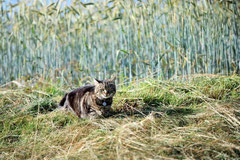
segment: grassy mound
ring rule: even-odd
[[[66,112],[55,110],[66,89],[60,87],[56,84],[42,83],[38,83],[32,86],[27,86],[15,89],[11,87],[0,89],[0,159],[116,159],[165,159],[169,158],[182,159],[237,159],[240,155],[240,77],[235,76],[231,77],[205,77],[193,78],[187,82],[173,81],[167,81],[145,80],[137,84],[133,83],[127,87],[123,87],[119,89],[114,99],[112,115],[106,119],[88,120],[79,119],[75,115]]]

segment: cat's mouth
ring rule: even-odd
[[[101,99],[106,99],[114,96],[113,95],[113,94],[106,95],[102,94],[101,93],[101,97],[100,95]]]

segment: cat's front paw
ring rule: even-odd
[[[103,110],[103,115],[102,113],[103,117],[111,117],[109,116],[113,115],[114,112],[113,112],[112,108],[107,108]]]
[[[92,112],[88,115],[90,120],[97,119],[101,117],[101,115],[100,115],[95,112]]]

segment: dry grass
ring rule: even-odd
[[[56,85],[35,83],[37,84],[33,86],[14,89],[10,87],[0,89],[0,159],[134,159],[235,159],[239,158],[240,154],[240,77],[232,76],[234,77],[199,77],[187,82],[146,80],[138,84],[132,84],[125,88],[119,89],[114,101],[113,110],[113,115],[105,119],[89,120],[82,120],[78,118],[70,113],[54,110],[58,101],[60,100],[64,89]]]

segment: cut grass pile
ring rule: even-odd
[[[90,120],[86,120],[80,119],[71,113],[55,110],[58,103],[64,94],[64,90],[69,90],[71,89],[61,87],[56,84],[45,83],[39,82],[33,85],[26,85],[20,88],[6,87],[0,89],[0,159],[116,159],[201,159],[236,159],[240,157],[240,77],[236,76],[228,77],[217,77],[201,76],[185,82],[170,81],[145,80],[139,83],[133,83],[126,87],[119,89],[114,99],[112,116],[104,119]]]

